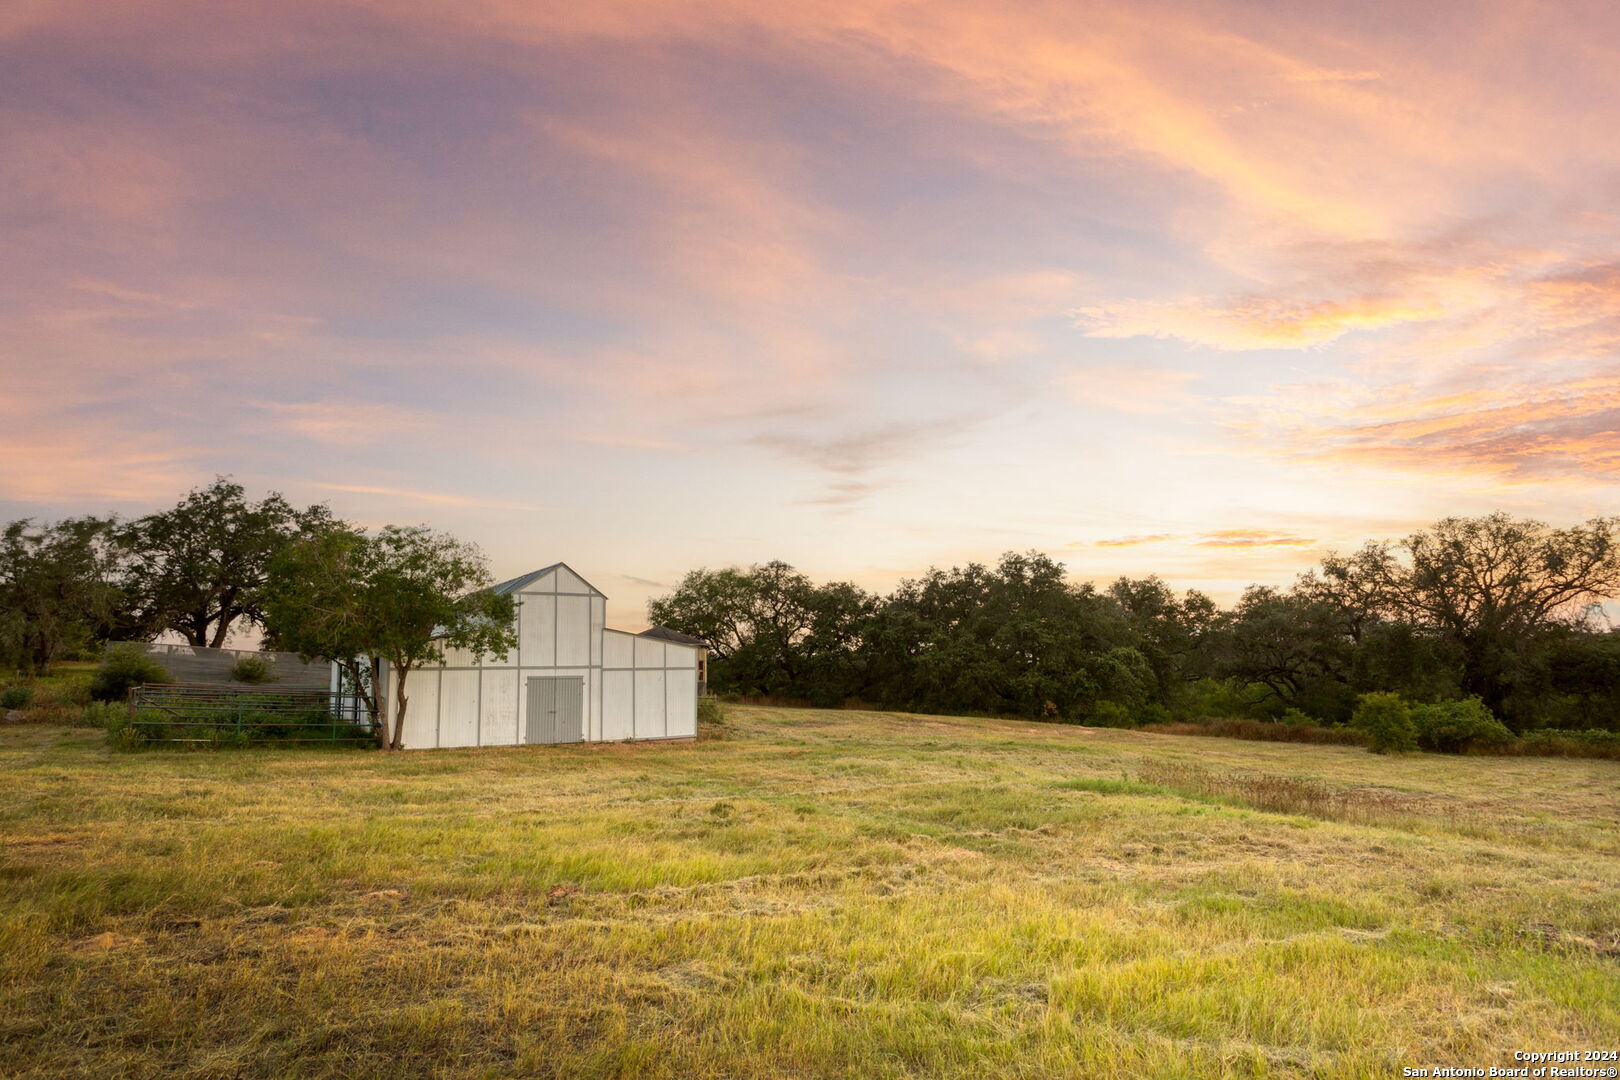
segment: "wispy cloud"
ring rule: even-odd
[[[342,484],[329,482],[309,481],[308,486],[321,490],[367,496],[383,497],[388,499],[439,506],[528,511],[544,509],[539,504],[515,502],[474,495],[429,491],[373,485]]]
[[[1353,490],[1378,518],[1450,512],[1459,493],[1553,517],[1608,498],[1619,477],[1620,149],[1610,132],[1620,93],[1604,43],[1620,32],[1620,9],[1442,1],[1404,10],[1401,26],[1372,25],[1348,7],[1176,0],[1150,5],[818,0],[804,4],[609,0],[573,7],[509,1],[210,4],[27,4],[0,12],[0,212],[12,240],[0,293],[0,498],[28,511],[162,501],[219,471],[271,487],[305,475],[376,520],[423,513],[468,530],[542,507],[561,524],[542,540],[635,566],[627,537],[656,536],[672,567],[793,554],[839,566],[906,565],[972,544],[1051,549],[1102,519],[1087,558],[1149,559],[1220,575],[1291,569],[1323,534],[1305,514],[1339,512]],[[528,527],[485,541],[521,569],[541,542]]]

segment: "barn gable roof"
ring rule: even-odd
[[[516,594],[543,576],[560,568],[566,569],[582,582],[594,595],[606,597],[602,593],[564,562],[558,562],[497,584],[491,587],[490,591],[498,595]]]

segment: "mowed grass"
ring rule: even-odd
[[[97,731],[34,727],[0,728],[0,1073],[12,1077],[1390,1077],[1404,1065],[1508,1065],[1514,1049],[1613,1047],[1620,1024],[1620,762],[1371,755],[1357,748],[1227,741],[988,720],[737,707],[699,743],[385,753],[345,751],[108,754]]]

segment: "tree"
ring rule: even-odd
[[[380,746],[400,750],[408,707],[408,677],[417,668],[442,661],[445,648],[469,649],[477,658],[487,654],[503,659],[517,643],[515,599],[489,591],[490,578],[484,557],[477,547],[423,527],[385,527],[373,535],[341,525],[329,525],[286,545],[270,562],[264,600],[267,621],[284,645],[307,659],[335,661],[371,715]],[[373,660],[391,669],[395,717],[391,732],[382,720],[381,691]]]
[[[1323,562],[1322,577],[1378,614],[1407,621],[1454,644],[1460,652],[1465,692],[1478,695],[1494,713],[1501,716],[1526,663],[1546,635],[1559,628],[1586,626],[1591,604],[1620,595],[1620,518],[1595,518],[1581,525],[1558,530],[1536,520],[1516,520],[1501,512],[1482,517],[1445,519],[1398,542],[1370,542],[1354,556],[1331,556]]]
[[[111,519],[84,517],[40,526],[27,519],[8,523],[0,537],[0,658],[9,666],[44,674],[51,663],[72,648],[84,648],[107,639],[123,612],[123,595],[117,583],[118,552],[112,541],[114,526]]]
[[[1189,590],[1179,599],[1164,581],[1156,576],[1138,579],[1122,576],[1109,586],[1106,594],[1120,608],[1131,631],[1134,647],[1152,667],[1158,687],[1157,697],[1166,705],[1180,697],[1187,681],[1207,674],[1203,647],[1217,621],[1218,608],[1208,596],[1196,590]]]
[[[1354,645],[1334,607],[1297,591],[1285,592],[1259,585],[1249,587],[1224,621],[1215,650],[1218,674],[1264,687],[1279,707],[1298,707],[1313,715],[1333,717],[1348,713],[1354,697],[1350,684]]]
[[[812,630],[816,617],[816,588],[805,575],[784,562],[775,561],[747,568],[701,569],[688,573],[672,594],[649,602],[649,621],[704,639],[716,654],[710,681],[718,688],[743,693],[798,695],[796,688],[804,660],[797,647]]]
[[[129,590],[137,604],[147,637],[167,629],[177,631],[193,646],[222,647],[238,620],[264,626],[263,590],[270,560],[295,537],[331,525],[330,511],[322,504],[298,510],[274,491],[257,503],[248,502],[242,485],[218,476],[210,486],[193,490],[172,509],[138,519],[121,529],[121,541],[127,552]]]

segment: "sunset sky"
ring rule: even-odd
[[[785,559],[811,574],[884,589],[924,569],[1038,548],[1086,580],[1154,572],[1230,601],[1250,581],[1284,584],[1327,549],[1497,507],[1563,524],[1620,510],[1620,7],[1610,2],[961,2],[549,3],[530,0],[197,2],[13,0],[0,8],[0,517],[144,513],[221,473],[367,525],[426,522],[480,543],[500,577],[564,559],[609,594],[611,623],[644,626],[644,603],[692,568]]]

